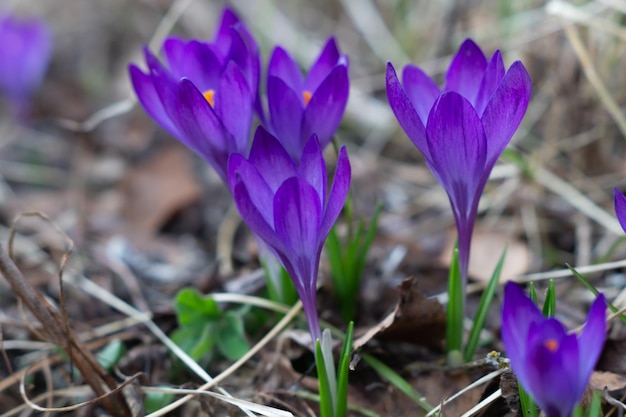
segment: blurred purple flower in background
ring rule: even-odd
[[[389,103],[404,131],[423,154],[427,165],[448,194],[457,225],[459,244],[459,261],[463,280],[467,279],[471,238],[479,201],[493,167],[519,125],[526,111],[531,95],[531,80],[522,63],[516,60],[506,72],[500,51],[496,51],[489,61],[475,43],[468,39],[462,45],[452,61],[446,74],[444,87],[440,90],[436,83],[418,67],[409,65],[404,68],[402,85],[391,62],[387,67],[387,92]]]
[[[258,103],[258,87],[260,67],[260,57],[257,45],[249,32],[232,11],[225,9],[214,42],[186,41],[171,36],[164,42],[163,50],[167,68],[146,48],[144,52],[149,72],[144,73],[134,64],[129,69],[132,83],[139,100],[150,116],[167,131],[210,163],[227,184],[227,162],[230,154],[236,152],[246,155],[249,148],[250,127],[254,110]]]
[[[321,250],[331,228],[338,217],[346,200],[350,184],[351,170],[346,150],[343,146],[339,152],[333,183],[329,194],[327,188],[326,165],[318,139],[313,134],[305,146],[299,164],[295,163],[277,139],[260,126],[256,131],[249,158],[234,153],[230,158],[228,169],[231,189],[238,209],[243,219],[253,232],[267,244],[292,278],[303,305],[313,343],[321,338],[316,303],[316,286]]]
[[[340,54],[334,38],[330,38],[306,77],[303,79],[299,66],[287,52],[279,46],[272,53],[268,69],[267,93],[270,119],[266,126],[282,144],[294,161],[298,161],[306,144],[313,133],[317,135],[320,146],[323,150],[332,139],[340,123],[347,103],[349,92],[348,67],[348,57]]]
[[[508,281],[505,288],[502,315],[502,340],[513,371],[524,389],[531,395],[537,405],[550,417],[570,417],[576,403],[580,401],[587,386],[589,379],[603,348],[606,335],[606,325],[605,318],[606,302],[603,294],[597,297],[590,309],[586,324],[580,334],[567,334],[566,329],[557,319],[544,317],[537,307],[517,284]]]
[[[626,197],[621,192],[621,191],[616,188],[614,190],[614,205],[616,216],[623,230],[626,232]]]
[[[29,100],[40,85],[47,69],[52,53],[52,37],[48,26],[45,21],[33,18],[21,20],[10,15],[0,15],[0,88],[11,104],[17,116],[27,116],[30,107]]]

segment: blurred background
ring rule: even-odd
[[[212,39],[223,8],[232,7],[260,42],[264,67],[274,45],[281,44],[307,69],[328,37],[335,36],[342,51],[350,56],[351,93],[348,108],[336,140],[348,146],[353,170],[352,190],[356,217],[372,217],[376,201],[383,204],[379,230],[371,251],[362,290],[363,323],[372,323],[393,305],[396,285],[409,274],[417,277],[424,292],[431,296],[445,291],[448,262],[455,237],[454,222],[445,193],[425,166],[421,155],[401,129],[387,104],[384,69],[390,60],[398,70],[411,61],[440,82],[454,53],[465,38],[473,38],[489,56],[500,48],[507,66],[520,59],[533,79],[533,98],[522,124],[494,172],[483,197],[472,249],[470,275],[479,284],[489,278],[501,249],[508,243],[508,255],[503,279],[570,265],[583,265],[625,258],[626,252],[612,208],[613,186],[626,191],[625,141],[626,137],[626,2],[622,0],[567,1],[501,0],[414,1],[402,0],[243,0],[223,1],[201,0],[2,0],[2,11],[45,19],[53,32],[54,48],[51,65],[34,99],[31,120],[18,126],[5,111],[0,116],[0,238],[4,243],[13,220],[26,212],[42,212],[75,242],[71,273],[81,272],[138,308],[168,315],[175,291],[190,285],[204,292],[219,290],[250,292],[246,285],[261,285],[255,246],[244,227],[228,214],[232,199],[216,174],[203,161],[157,126],[135,101],[128,75],[129,62],[143,66],[142,47],[148,44],[155,53],[165,37],[174,34],[187,38]],[[54,299],[60,294],[55,269],[68,243],[50,223],[37,217],[24,217],[16,227],[15,256],[32,281]],[[68,287],[67,312],[88,327],[107,320],[112,311],[107,305],[95,303],[75,288]],[[596,283],[613,298],[626,281],[619,269],[598,277]],[[21,316],[5,282],[0,279],[0,302],[3,319]],[[556,286],[561,296],[585,302],[592,297],[566,281]],[[583,320],[585,311],[577,303],[563,309],[573,322]],[[28,330],[18,325],[5,329],[5,339],[24,337]],[[236,239],[220,241],[221,231],[231,223]],[[228,268],[216,261],[221,253],[229,254]],[[121,279],[125,267],[136,279]]]

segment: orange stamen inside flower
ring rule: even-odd
[[[214,107],[214,99],[215,91],[212,89],[210,89],[203,93],[203,95],[204,97],[211,107]]]
[[[302,93],[305,106],[309,103],[312,97],[312,93],[310,91],[306,90]]]
[[[559,344],[556,340],[552,339],[549,339],[544,342],[544,346],[551,352],[555,352],[559,348]]]

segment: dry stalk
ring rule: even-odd
[[[104,387],[115,390],[117,385],[113,378],[104,371],[90,351],[84,347],[82,343],[68,327],[63,317],[24,277],[2,246],[0,244],[0,271],[10,285],[13,292],[24,304],[40,322],[53,342],[59,345],[68,355],[73,363],[81,373],[96,395],[102,398],[102,404],[112,415],[122,417],[130,417],[129,411],[120,393],[110,393]]]

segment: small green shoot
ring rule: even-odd
[[[602,396],[600,391],[594,391],[591,402],[585,410],[580,404],[575,409],[572,417],[602,417]]]
[[[339,361],[337,384],[337,395],[338,401],[336,409],[336,417],[343,417],[347,415],[348,400],[348,391],[349,369],[352,347],[354,324],[351,320],[347,329],[341,354]]]
[[[543,307],[543,315],[547,317],[551,317],[555,316],[556,312],[556,296],[555,291],[554,280],[551,279],[549,282],[549,285]]]
[[[293,281],[288,273],[272,253],[264,253],[261,251],[260,261],[264,271],[269,299],[276,302],[291,306],[297,302],[299,298]]]
[[[332,228],[326,242],[326,251],[330,264],[332,280],[340,307],[341,315],[347,322],[354,318],[359,289],[367,255],[376,233],[379,216],[382,208],[382,204],[377,204],[374,215],[365,231],[365,223],[360,219],[355,231],[347,236],[346,241],[342,241],[335,227]]]
[[[126,353],[125,345],[122,341],[118,339],[114,339],[98,352],[97,357],[98,363],[102,366],[105,371],[109,372],[117,365],[120,360]]]
[[[460,366],[463,362],[462,348],[463,334],[464,306],[464,292],[458,257],[458,246],[453,251],[448,283],[448,292],[449,296],[446,323],[446,354],[448,365],[453,366]]]
[[[172,335],[172,340],[196,361],[207,362],[211,360],[215,349],[222,355],[231,360],[240,359],[249,349],[249,345],[246,339],[243,322],[246,309],[234,310],[223,312],[219,307],[216,301],[210,296],[203,296],[193,289],[189,288],[180,291],[177,295],[175,301],[175,309],[179,325]]]
[[[145,396],[144,402],[145,414],[150,414],[155,412],[166,406],[172,402],[174,398],[174,394],[170,393],[148,392]]]
[[[539,417],[539,410],[534,401],[529,394],[525,391],[521,385],[518,385],[520,403],[522,410],[522,415],[529,417]]]
[[[535,287],[534,282],[530,282],[529,287],[529,295],[534,304],[536,305],[538,304],[537,295]]]
[[[489,310],[497,289],[501,274],[503,265],[506,255],[507,247],[505,247],[499,259],[487,286],[483,292],[470,334],[466,346],[465,345],[464,358],[465,362],[471,362],[479,342],[480,334],[484,326]]]
[[[330,330],[326,329],[323,333],[321,343],[318,339],[316,342],[316,364],[318,375],[320,412],[322,417],[346,417],[348,408],[348,380],[350,357],[352,348],[353,326],[353,322],[350,322],[345,337],[338,368],[338,375],[336,372],[332,352],[332,342]]]
[[[315,358],[318,377],[320,404],[320,411],[321,417],[334,417],[333,403],[332,399],[333,395],[331,391],[329,380],[329,375],[327,374],[327,370],[320,340],[316,340],[316,353]]]

